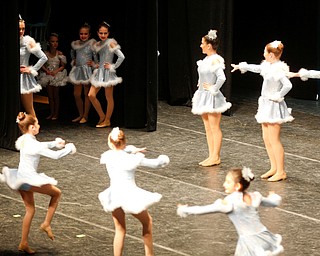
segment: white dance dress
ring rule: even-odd
[[[48,184],[56,185],[58,183],[54,178],[50,177],[43,173],[38,173],[37,170],[40,159],[40,156],[45,156],[49,158],[56,159],[60,158],[76,151],[75,146],[71,143],[66,144],[64,148],[57,150],[52,150],[51,148],[57,147],[60,139],[57,138],[55,141],[45,142],[41,142],[37,141],[36,137],[32,135],[28,134],[24,134],[17,139],[16,143],[16,147],[20,152],[20,160],[19,164],[18,169],[9,169],[7,166],[3,167],[2,174],[0,174],[0,180],[6,183],[10,188],[14,190],[18,190],[26,185],[39,187],[43,185]]]
[[[288,108],[284,99],[285,95],[291,90],[292,84],[287,76],[287,72],[289,72],[289,68],[285,62],[279,61],[272,63],[268,62],[264,60],[260,65],[250,64],[243,62],[239,63],[239,68],[242,73],[249,71],[260,74],[263,78],[263,82],[261,91],[261,95],[258,101],[258,109],[255,117],[258,123],[275,123],[282,124],[280,123],[290,122],[294,120],[293,116],[291,114],[291,108]]]
[[[117,76],[116,70],[121,64],[125,58],[124,54],[122,53],[120,45],[113,39],[109,38],[105,40],[97,42],[93,47],[98,56],[99,62],[99,68],[95,69],[92,76],[90,80],[91,84],[95,87],[109,87],[114,86],[122,82],[122,78]],[[104,66],[105,63],[111,63],[111,68],[107,70]],[[117,59],[115,63],[113,63],[114,55],[117,55]],[[113,43],[116,45],[112,48],[109,44]]]
[[[140,153],[132,154],[128,153],[127,150],[109,150],[101,155],[100,163],[106,165],[106,167],[110,181],[109,187],[99,194],[98,197],[103,207],[104,211],[111,212],[118,208],[122,208],[125,213],[138,214],[152,205],[160,201],[162,195],[158,193],[148,191],[138,187],[135,182],[135,172],[137,167],[142,166],[153,168],[158,168],[166,166],[169,162],[169,158],[165,155],[160,155],[158,158],[152,159],[145,158],[144,154]]]
[[[192,108],[191,112],[197,115],[201,115],[205,113],[222,113],[226,111],[231,108],[232,104],[226,101],[226,99],[222,93],[221,93],[220,89],[226,80],[226,77],[224,73],[225,65],[224,60],[221,56],[217,54],[212,54],[214,55],[207,56],[202,60],[197,61],[198,69],[198,88],[194,94],[192,101]],[[203,89],[203,83],[208,83],[212,86],[210,90]]]
[[[71,43],[71,52],[70,50],[71,58],[71,62],[72,68],[69,74],[69,81],[73,84],[90,84],[90,79],[92,75],[93,71],[93,67],[87,65],[87,62],[91,60],[96,63],[98,62],[96,54],[93,49],[93,45],[97,42],[94,38],[86,41],[76,40]]]
[[[269,195],[268,197],[264,197],[258,192],[252,192],[248,193],[252,199],[252,203],[249,207],[243,200],[243,192],[235,192],[222,199],[216,200],[213,204],[202,206],[180,206],[177,210],[177,214],[182,217],[193,214],[225,213],[234,225],[239,236],[234,256],[265,256],[278,255],[285,250],[281,244],[282,239],[281,235],[272,233],[261,223],[258,211],[258,206],[275,207],[281,203],[281,197],[276,194]]]
[[[41,49],[40,44],[35,42],[33,38],[29,36],[20,37],[20,66],[25,66],[30,68],[31,73],[20,73],[20,94],[26,94],[38,92],[42,89],[41,85],[37,82],[35,78],[39,73],[37,72],[48,59],[44,52]],[[29,61],[31,54],[35,54],[34,55],[39,58],[35,65],[29,67]],[[31,49],[31,45],[36,45],[34,46]]]
[[[47,73],[42,70],[41,69],[38,79],[39,84],[43,87],[45,87],[48,85],[57,87],[61,86],[65,86],[68,82],[67,71],[68,70],[64,69],[63,70],[59,72],[54,76],[46,74]],[[54,57],[50,57],[47,52],[45,52],[48,58],[47,62],[43,65],[50,71],[53,71],[57,69],[61,66],[62,62],[65,66],[67,63],[66,56],[57,53]]]

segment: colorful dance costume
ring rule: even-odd
[[[36,137],[32,135],[28,134],[24,134],[17,139],[16,143],[16,147],[20,152],[20,160],[18,169],[10,169],[7,167],[3,167],[2,174],[0,174],[0,180],[6,183],[11,189],[16,190],[22,189],[27,191],[31,186],[35,186],[39,187],[43,185],[48,184],[56,185],[58,183],[54,178],[50,177],[43,173],[37,173],[37,170],[40,159],[40,156],[45,156],[54,159],[58,159],[71,153],[75,153],[76,149],[74,145],[71,143],[66,144],[64,148],[57,150],[52,150],[51,148],[57,147],[59,142],[62,140],[58,138],[54,141],[48,142],[41,142],[37,141]]]
[[[182,217],[193,214],[223,213],[227,214],[229,218],[234,225],[239,236],[234,256],[265,256],[278,255],[283,251],[283,247],[281,244],[282,239],[281,235],[272,233],[260,222],[260,218],[257,210],[259,206],[271,207],[275,207],[279,205],[281,201],[281,197],[276,194],[272,194],[267,197],[263,197],[259,192],[252,192],[248,193],[252,200],[251,205],[247,205],[243,200],[243,192],[234,192],[222,199],[216,200],[213,204],[202,206],[179,206],[177,210],[177,214]]]
[[[93,72],[93,67],[87,65],[88,61],[92,60],[96,63],[98,62],[97,57],[93,49],[93,45],[96,43],[96,39],[91,39],[87,41],[76,40],[71,43],[71,53],[70,51],[72,61],[71,62],[72,68],[69,74],[69,81],[73,84],[82,84],[80,85],[90,84],[90,78]]]
[[[198,88],[194,95],[192,99],[192,110],[191,110],[193,114],[201,115],[205,113],[222,113],[231,108],[232,104],[229,102],[227,102],[224,96],[220,90],[226,79],[224,72],[225,67],[224,60],[221,56],[217,54],[212,54],[214,55],[207,56],[202,60],[197,61],[198,69]],[[203,88],[203,83],[208,83],[212,85],[209,91]]]
[[[63,70],[59,72],[54,76],[46,74],[46,72],[40,70],[40,74],[38,78],[38,81],[41,86],[46,87],[47,85],[59,87],[60,86],[64,86],[68,83],[67,71],[68,70],[64,69]],[[59,56],[58,51],[54,57],[50,57],[46,51],[45,53],[48,58],[47,62],[43,65],[50,71],[53,71],[59,68],[61,62],[65,64],[67,63],[66,56],[65,56],[61,54]]]
[[[110,180],[110,185],[107,189],[100,193],[98,197],[105,211],[110,212],[118,208],[122,208],[125,213],[138,214],[152,205],[160,201],[163,195],[147,191],[138,187],[135,182],[135,172],[137,167],[142,166],[154,168],[158,168],[166,166],[169,162],[169,158],[165,155],[161,155],[157,158],[153,159],[149,159],[145,158],[144,154],[140,153],[131,154],[133,146],[128,146],[123,150],[109,150],[101,155],[100,163],[105,164]]]
[[[41,85],[37,82],[35,78],[38,74],[37,72],[48,59],[44,52],[41,49],[40,44],[35,42],[33,38],[29,36],[20,37],[20,66],[24,66],[29,67],[29,63],[30,55],[33,54],[39,58],[35,65],[30,67],[31,73],[20,73],[20,94],[26,94],[38,92],[42,89]],[[35,46],[31,48],[31,45],[35,45]]]
[[[289,68],[285,62],[279,61],[272,63],[268,62],[264,60],[260,65],[248,64],[244,62],[239,63],[239,68],[242,73],[249,71],[256,73],[260,73],[263,78],[262,90],[261,91],[261,96],[259,97],[257,115],[256,113],[255,117],[258,123],[277,123],[279,124],[293,121],[294,119],[291,115],[291,108],[288,108],[284,100],[285,95],[291,90],[292,86],[291,82],[286,75],[288,71],[289,73]]]
[[[98,56],[99,62],[99,68],[95,69],[90,79],[91,83],[94,87],[109,87],[114,86],[122,82],[122,78],[116,76],[116,70],[121,64],[125,58],[124,54],[120,51],[120,45],[118,45],[114,39],[109,39],[109,38],[105,40],[97,42],[93,47]],[[111,63],[111,68],[107,70],[104,66],[105,63]],[[117,60],[113,65],[114,54],[118,55],[117,56]],[[113,48],[109,45],[113,43],[117,45]]]

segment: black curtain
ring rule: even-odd
[[[231,94],[231,80],[230,67],[232,54],[233,30],[233,0],[220,0],[216,1],[202,0],[176,0],[174,1],[164,0],[159,2],[159,25],[159,49],[160,53],[159,58],[159,98],[168,100],[169,104],[174,105],[190,105],[192,97],[196,89],[198,76],[196,62],[205,57],[202,53],[200,46],[201,38],[208,33],[209,29],[217,29],[220,40],[220,46],[217,52],[225,58],[227,81],[223,86],[222,91],[228,100],[230,100]]]
[[[19,135],[19,131],[16,122],[16,117],[20,107],[19,64],[19,53],[18,49],[19,41],[19,35],[17,27],[18,21],[18,6],[17,1],[14,0],[10,1],[6,1],[2,3],[1,14],[1,27],[2,35],[0,39],[0,60],[2,64],[0,71],[1,82],[0,83],[1,87],[0,102],[0,147],[8,149],[15,150],[15,141]]]

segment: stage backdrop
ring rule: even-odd
[[[20,101],[19,72],[19,53],[18,49],[19,41],[18,42],[19,36],[17,25],[18,24],[17,5],[17,1],[14,0],[10,1],[6,1],[2,3],[1,12],[1,31],[3,31],[2,35],[0,38],[0,57],[1,67],[0,75],[1,79],[0,84],[1,91],[0,98],[0,147],[10,149],[15,149],[14,144],[19,132],[16,122],[16,117],[18,113]]]

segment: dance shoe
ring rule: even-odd
[[[259,177],[261,177],[261,179],[267,179],[274,175],[275,175],[276,171],[270,170]]]
[[[76,118],[71,121],[75,123],[78,122],[83,118],[80,116]]]
[[[42,231],[46,233],[48,237],[52,240],[54,240],[54,236],[53,234],[50,226],[45,227],[43,224],[41,224],[40,229]]]
[[[109,127],[111,125],[109,120],[105,119],[107,120],[105,120],[102,122],[97,124],[96,127],[99,128]]]
[[[206,161],[199,163],[200,166],[207,167],[219,165],[221,162],[219,158],[218,160],[214,161]]]
[[[284,174],[276,174],[267,179],[267,181],[273,182],[282,181],[280,180],[285,180],[287,178],[286,173],[282,173]]]
[[[79,122],[81,124],[87,123],[87,119],[84,117],[83,116]]]
[[[20,244],[18,248],[18,249],[20,252],[24,252],[25,254],[32,255],[36,253],[35,251],[28,246],[22,245]]]

